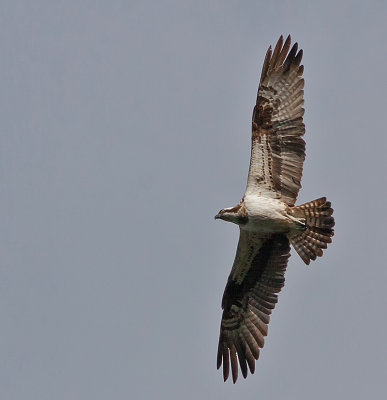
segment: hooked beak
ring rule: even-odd
[[[218,213],[219,214],[215,215],[214,219],[216,220],[217,219],[221,219],[221,215]]]

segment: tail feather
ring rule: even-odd
[[[335,223],[332,215],[333,211],[331,204],[325,197],[323,197],[307,203],[297,206],[291,208],[291,213],[293,217],[303,219],[305,220],[305,230],[292,233],[289,237],[291,243],[304,262],[308,265],[310,261],[322,256],[323,254],[323,249],[327,248],[328,243],[331,243],[331,238],[334,234],[333,228]]]

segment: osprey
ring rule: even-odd
[[[248,368],[253,374],[260,350],[264,345],[264,338],[267,334],[270,315],[277,302],[278,294],[284,285],[284,276],[292,244],[298,254],[306,264],[322,255],[334,233],[331,203],[324,197],[295,207],[301,179],[305,152],[303,113],[303,94],[304,80],[302,76],[304,67],[300,65],[303,53],[296,42],[290,51],[290,34],[285,41],[280,37],[273,51],[270,45],[265,57],[252,118],[252,140],[250,166],[245,194],[239,204],[233,207],[223,209],[214,217],[240,225],[240,235],[235,258],[222,300],[222,315],[217,360],[217,369],[223,364],[223,375],[225,382],[229,376],[230,364],[234,384],[238,376],[238,360],[243,377],[247,378]]]

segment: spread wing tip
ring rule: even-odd
[[[299,75],[302,75],[303,66],[301,70],[300,64],[303,56],[302,48],[297,53],[298,47],[298,42],[294,43],[294,44],[290,50],[291,39],[291,35],[289,34],[284,43],[283,35],[280,36],[273,51],[271,44],[266,53],[266,54],[261,74],[260,84],[265,78],[269,76],[272,71],[282,66],[283,70],[286,71],[290,69],[290,68],[299,67]]]

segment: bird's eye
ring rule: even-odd
[[[221,209],[219,213],[221,214],[225,212],[225,209],[222,209],[222,211]]]

